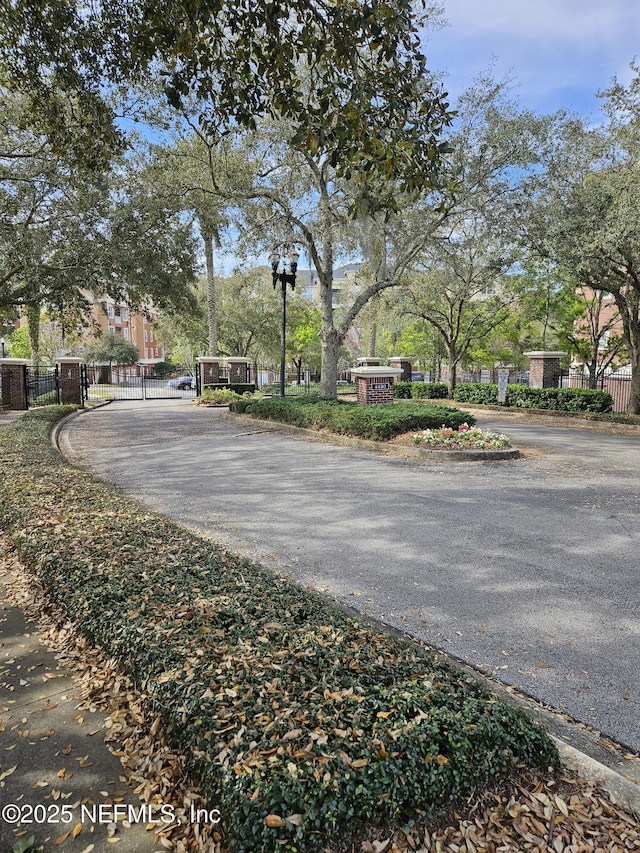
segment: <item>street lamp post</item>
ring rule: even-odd
[[[299,252],[291,251],[288,256],[283,262],[282,268],[279,268],[281,259],[279,254],[275,250],[270,254],[270,259],[272,270],[272,278],[274,289],[280,282],[282,293],[282,310],[281,343],[280,386],[280,397],[284,399],[285,393],[285,358],[286,336],[286,290],[288,283],[294,291],[296,282],[296,274],[299,256]]]
[[[0,339],[1,349],[1,358],[4,359],[5,357],[5,339],[3,335]]]

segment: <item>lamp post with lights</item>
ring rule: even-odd
[[[291,251],[286,259],[281,258],[278,252],[274,250],[269,257],[272,269],[272,278],[274,289],[280,282],[282,295],[281,353],[280,376],[280,397],[285,398],[285,358],[286,336],[286,289],[289,284],[294,291],[296,282],[296,274],[299,256],[299,252]],[[282,267],[280,265],[282,259]]]

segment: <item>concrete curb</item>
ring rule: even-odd
[[[369,440],[331,433],[324,433],[314,430],[273,421],[257,419],[246,415],[229,412],[228,416],[239,421],[258,425],[261,429],[256,431],[281,431],[300,435],[315,441],[366,450],[380,454],[404,458],[414,458],[447,463],[456,462],[516,459],[520,457],[520,451],[516,448],[500,450],[440,450],[426,449],[415,446],[393,445],[385,442]]]
[[[72,462],[72,457],[67,436],[63,433],[69,422],[79,416],[87,413],[95,409],[103,407],[110,404],[111,400],[106,400],[91,406],[81,408],[71,413],[55,424],[51,432],[51,443],[54,449],[58,450],[68,461]]]
[[[640,785],[635,783],[588,755],[567,744],[558,737],[551,735],[551,739],[555,742],[563,764],[567,769],[575,771],[581,777],[588,781],[600,784],[606,790],[619,802],[631,809],[640,821]]]

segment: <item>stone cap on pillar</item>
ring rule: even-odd
[[[351,370],[352,376],[368,378],[396,377],[402,375],[403,370],[400,368],[385,366],[379,366],[370,365],[353,368]]]
[[[376,357],[362,357],[357,359],[358,365],[363,366],[376,366],[380,365],[380,358]]]
[[[227,364],[231,363],[246,364],[251,364],[251,359],[244,357],[227,357],[225,360]]]
[[[30,365],[30,359],[10,358],[0,359],[0,364],[3,365],[9,366],[16,365],[14,366],[25,365]]]
[[[522,353],[525,357],[538,359],[549,358],[561,358],[566,356],[569,354],[567,352],[557,351],[531,351]]]
[[[202,356],[196,358],[197,363],[205,363],[203,364],[212,363],[219,363],[217,364],[223,363],[225,359],[220,357]]]
[[[61,357],[55,360],[59,364],[80,364],[84,363],[84,359],[80,357]]]

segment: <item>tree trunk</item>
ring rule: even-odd
[[[217,319],[216,296],[214,269],[213,246],[214,239],[212,234],[202,230],[202,238],[204,242],[205,248],[206,276],[207,280],[207,305],[208,327],[209,356],[217,356]]]
[[[320,397],[323,399],[336,399],[337,395],[337,367],[340,344],[336,330],[332,328],[330,329],[323,329],[321,333],[321,352],[322,362],[320,388]]]
[[[629,412],[632,414],[640,414],[640,351],[636,351],[632,356],[631,361],[631,380],[630,397]]]
[[[39,350],[40,313],[40,305],[38,304],[25,306],[25,315],[27,320],[31,350],[31,361],[33,367],[38,367],[40,359]]]
[[[377,337],[377,324],[374,320],[370,325],[369,330],[369,338],[367,356],[373,358],[376,356]]]
[[[448,399],[453,400],[457,376],[457,363],[455,349],[451,345],[448,349],[449,366],[448,385]]]

